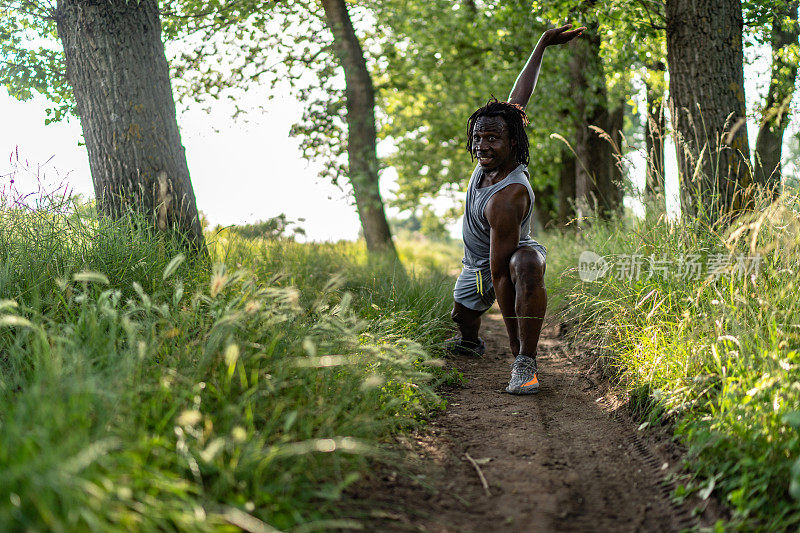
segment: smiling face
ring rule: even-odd
[[[482,116],[477,118],[474,127],[472,137],[472,151],[484,171],[506,168],[515,164],[514,144],[510,138],[509,129],[504,119],[499,116]]]

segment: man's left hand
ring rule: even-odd
[[[563,44],[568,42],[577,36],[581,34],[587,27],[581,27],[574,30],[568,30],[573,26],[570,24],[564,24],[566,25],[556,28],[550,29],[544,32],[544,38],[545,36],[547,46]]]

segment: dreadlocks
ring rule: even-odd
[[[505,120],[514,149],[516,162],[527,166],[529,162],[529,141],[524,128],[528,123],[527,115],[521,106],[507,102],[500,102],[493,96],[485,105],[474,112],[468,119],[467,144],[467,150],[474,160],[474,154],[472,148],[472,138],[476,121],[480,117],[501,117]]]

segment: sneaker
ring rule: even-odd
[[[455,355],[482,356],[485,352],[485,344],[483,340],[479,338],[477,343],[473,341],[468,341],[456,336],[445,340],[445,346],[448,352]]]
[[[539,383],[537,371],[537,365],[535,357],[531,357],[524,355],[518,355],[512,366],[512,372],[510,381],[506,389],[507,392],[513,394],[532,394],[538,392],[539,388]]]

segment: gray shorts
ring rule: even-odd
[[[491,307],[496,299],[491,277],[491,272],[488,267],[481,269],[470,267],[465,265],[456,281],[453,292],[454,301],[470,309],[481,312],[485,311]],[[530,246],[540,252],[545,260],[547,252],[545,247],[539,243],[533,243]]]

